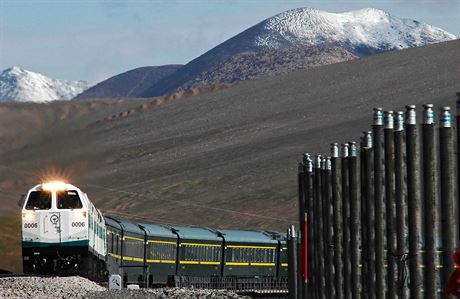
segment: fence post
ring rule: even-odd
[[[336,299],[342,299],[344,294],[343,283],[343,250],[342,246],[343,242],[342,208],[341,195],[341,161],[339,157],[339,148],[337,143],[331,143],[331,156],[332,186],[333,216],[334,238],[334,249],[335,287]]]
[[[357,299],[359,296],[360,285],[359,276],[360,271],[359,268],[359,216],[360,218],[359,209],[359,192],[358,169],[358,162],[356,142],[350,142],[349,145],[349,186],[349,207],[350,211],[349,215],[350,221],[350,253],[351,275],[351,290],[353,299]]]
[[[384,145],[383,122],[383,113],[381,108],[374,108],[373,119],[373,137],[374,159],[374,191],[375,213],[375,242],[376,264],[376,299],[385,299],[385,289],[384,282],[385,284],[384,265],[384,221],[383,217],[384,213],[384,192],[383,188],[384,184],[383,145]]]
[[[440,157],[441,198],[442,234],[442,258],[443,264],[441,286],[445,285],[450,275],[455,268],[451,256],[455,248],[457,227],[455,219],[455,207],[454,203],[455,197],[455,167],[454,148],[453,131],[451,123],[452,121],[452,117],[450,107],[440,107],[439,127]]]
[[[324,298],[328,298],[328,294],[330,286],[330,281],[327,280],[329,274],[328,272],[329,270],[327,262],[328,262],[328,229],[327,224],[328,226],[327,219],[327,198],[326,171],[326,158],[322,156],[321,163],[321,191],[322,195],[321,196],[322,218],[322,225],[323,231],[322,229],[323,243],[323,250],[322,254],[324,265],[324,270],[323,274],[324,278]]]
[[[410,298],[418,299],[422,298],[422,282],[420,270],[420,260],[419,255],[420,251],[421,231],[421,202],[420,159],[419,136],[416,119],[415,105],[407,105],[406,110],[405,124],[406,130],[406,144],[407,166],[407,197],[408,217],[409,251],[410,294]]]
[[[403,112],[399,110],[396,114],[394,121],[394,141],[395,163],[395,193],[396,215],[396,225],[397,247],[396,249],[398,261],[398,266],[397,270],[398,276],[398,294],[400,299],[406,298],[406,281],[407,277],[406,260],[406,227],[405,216],[407,211],[406,206],[404,188],[404,171],[405,167],[404,154],[404,119]]]
[[[316,214],[317,216],[315,220],[317,223],[317,233],[316,235],[318,247],[317,248],[317,257],[318,267],[316,272],[317,282],[316,287],[318,290],[318,294],[319,298],[324,298],[325,279],[324,272],[324,246],[323,231],[322,192],[322,187],[321,164],[321,155],[316,155],[314,168],[315,174],[315,194]]]
[[[349,163],[348,159],[349,153],[349,144],[342,144],[342,170],[341,168],[342,176],[342,213],[343,235],[342,245],[343,249],[343,266],[344,288],[344,298],[346,299],[351,298],[351,278],[350,243],[350,223],[349,219],[350,215],[349,200]]]
[[[366,208],[366,212],[364,224],[367,228],[368,265],[368,274],[366,278],[366,287],[368,290],[368,298],[372,299],[376,297],[376,283],[375,278],[376,274],[375,259],[375,204],[373,194],[373,163],[372,132],[370,131],[365,132],[365,147],[363,152],[364,156],[364,176]]]
[[[288,269],[289,277],[288,275],[289,293],[289,299],[298,299],[298,267],[297,260],[298,262],[297,253],[297,238],[294,225],[292,225],[288,230],[288,265],[289,265]]]
[[[305,291],[305,285],[304,280],[305,276],[304,274],[306,269],[305,266],[305,258],[306,260],[305,250],[306,240],[304,240],[304,236],[306,236],[305,227],[306,229],[305,220],[306,205],[305,186],[305,166],[303,162],[298,164],[298,201],[299,223],[300,239],[301,245],[299,249],[298,260],[299,258],[299,269],[298,273],[299,277],[299,281],[298,285],[299,289],[298,291],[300,297]]]
[[[387,252],[386,256],[387,260],[387,298],[389,299],[396,298],[396,265],[394,255],[396,254],[395,213],[395,207],[394,188],[395,184],[394,173],[395,162],[394,161],[394,120],[393,111],[385,111],[384,118],[384,146],[385,168],[385,204],[386,226],[386,246]]]
[[[424,241],[424,266],[424,298],[437,298],[437,279],[436,274],[437,246],[436,233],[438,229],[437,195],[436,184],[436,163],[435,140],[435,136],[434,113],[432,104],[427,104],[422,107],[424,107],[423,116],[424,116],[422,128],[423,134],[423,178],[424,212],[424,226],[425,230]]]
[[[314,275],[311,275],[315,272],[314,258],[314,254],[317,249],[313,247],[314,245],[314,212],[313,203],[314,199],[313,190],[313,165],[312,160],[309,154],[304,154],[304,158],[303,160],[305,168],[304,182],[305,190],[305,198],[308,216],[307,219],[307,262],[308,267],[306,272],[307,278],[307,283],[304,295],[304,299],[307,295],[311,297],[314,289]]]
[[[325,188],[326,217],[325,219],[327,224],[326,227],[326,258],[327,278],[327,298],[333,299],[335,295],[334,274],[333,251],[333,226],[332,185],[332,173],[331,158],[326,156],[325,163],[325,182],[326,188]]]
[[[361,204],[360,207],[361,211],[360,212],[361,217],[360,221],[361,233],[360,231],[361,239],[361,262],[362,266],[361,277],[361,288],[362,298],[369,298],[369,293],[371,290],[367,288],[367,284],[366,282],[369,275],[369,243],[367,238],[368,236],[366,222],[367,211],[366,206],[367,202],[366,197],[366,187],[365,160],[366,152],[365,154],[367,132],[363,132],[363,134],[360,138],[360,153],[359,157],[360,161],[360,195],[361,193],[360,200]]]

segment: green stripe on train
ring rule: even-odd
[[[89,244],[89,240],[80,240],[76,241],[71,241],[58,243],[58,242],[49,243],[43,242],[23,241],[22,242],[22,247],[26,248],[35,247],[45,247],[60,246],[64,247],[79,246],[88,246]]]

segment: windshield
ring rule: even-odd
[[[82,204],[78,195],[77,191],[71,190],[67,190],[63,191],[57,191],[56,196],[57,194],[57,208],[60,209],[78,209],[82,208]]]
[[[29,195],[29,196],[25,209],[30,210],[41,210],[50,209],[51,207],[51,192],[49,191],[32,191]]]

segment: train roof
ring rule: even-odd
[[[81,189],[71,184],[70,184],[63,182],[58,181],[55,181],[51,182],[44,182],[33,187],[28,190],[29,192],[33,191],[50,190],[48,191],[65,190],[76,190],[82,193]]]
[[[111,217],[109,216],[104,216],[105,221],[106,225],[112,226],[113,227],[120,228],[120,224]]]
[[[155,224],[139,223],[139,225],[143,227],[145,230],[147,234],[147,236],[152,236],[159,237],[172,238],[176,239],[177,237],[171,230],[161,225]]]
[[[142,229],[141,230],[137,224],[127,220],[111,216],[107,216],[104,218],[108,219],[112,219],[114,222],[118,223],[118,226],[122,226],[124,232],[132,233],[135,234],[144,235],[144,231]],[[112,225],[114,223],[110,224],[109,222],[109,225]]]
[[[260,231],[237,230],[219,230],[219,233],[221,233],[227,242],[231,242],[254,243],[261,243],[276,244],[278,241],[274,239],[270,236],[264,232]]]
[[[172,229],[176,231],[179,235],[181,239],[194,239],[210,241],[217,241],[221,242],[222,238],[217,235],[216,233],[211,231],[211,230],[204,228],[188,227],[176,226],[172,226]]]

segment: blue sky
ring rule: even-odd
[[[368,7],[378,8],[400,17],[414,19],[436,26],[460,36],[460,0],[421,1],[417,0],[391,1],[392,0],[330,1],[270,0],[137,0],[112,1],[92,0],[0,0],[0,70],[14,65],[57,78],[73,80],[81,79],[96,83],[113,75],[136,67],[174,63],[185,63],[236,34],[268,17],[289,9],[299,7],[310,7],[333,12],[339,12]]]

